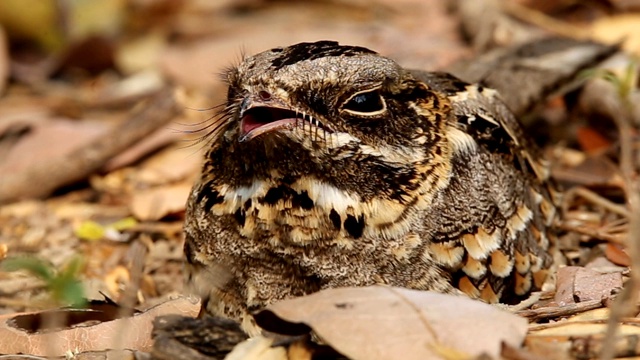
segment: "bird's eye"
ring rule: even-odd
[[[365,115],[369,115],[369,116],[381,113],[385,110],[386,106],[385,102],[378,90],[377,89],[358,93],[355,94],[344,104],[343,109],[354,114]]]

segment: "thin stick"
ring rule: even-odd
[[[559,21],[539,11],[530,9],[516,2],[505,1],[501,2],[505,11],[512,16],[526,23],[531,24],[562,36],[578,39],[588,39],[588,32],[584,29],[577,26],[574,26],[568,23]]]
[[[579,196],[592,203],[612,212],[629,219],[630,213],[626,207],[615,203],[592,191],[583,187],[575,187],[565,192],[563,199],[563,212],[567,212],[570,203],[572,203],[575,198]]]
[[[604,360],[611,360],[615,355],[615,336],[620,319],[636,308],[640,281],[640,187],[638,183],[638,174],[635,166],[637,155],[634,150],[633,138],[632,136],[634,129],[632,121],[632,105],[627,96],[621,96],[617,105],[618,111],[612,113],[618,115],[613,117],[617,124],[620,136],[620,168],[624,182],[624,189],[630,214],[629,219],[629,230],[627,240],[627,247],[631,261],[630,273],[631,277],[611,307],[611,312],[600,358]]]
[[[572,315],[599,308],[603,306],[602,300],[590,300],[578,303],[555,307],[546,307],[535,309],[517,311],[516,314],[527,318],[531,321],[536,321],[541,319],[561,317]]]
[[[561,223],[557,226],[560,229],[586,235],[592,238],[604,240],[612,243],[619,244],[626,244],[623,235],[610,234],[596,229],[590,228],[583,226],[575,226],[565,223]]]

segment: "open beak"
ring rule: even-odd
[[[272,100],[267,103],[246,99],[243,103],[240,115],[241,120],[240,129],[241,129],[239,141],[243,142],[248,141],[262,134],[285,128],[292,128],[298,126],[304,126],[308,123],[312,125],[326,129],[320,122],[311,116],[304,113],[295,111],[285,108],[285,105]]]

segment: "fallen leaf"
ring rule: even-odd
[[[607,259],[617,265],[624,266],[631,266],[631,260],[628,254],[622,246],[618,244],[608,243],[605,248],[605,255]]]
[[[109,291],[110,295],[117,300],[119,299],[124,288],[130,283],[131,277],[129,270],[125,267],[121,265],[118,265],[109,272],[104,278],[104,282]]]
[[[16,173],[28,168],[33,165],[51,160],[67,154],[80,147],[94,141],[105,133],[110,127],[104,123],[89,121],[76,122],[65,119],[54,118],[34,125],[29,133],[23,136],[18,143],[11,148],[8,154],[0,164],[0,173]]]
[[[254,316],[257,322],[264,330],[290,335],[311,328],[322,340],[347,357],[357,359],[383,359],[398,358],[401,354],[403,359],[441,359],[442,352],[466,354],[470,358],[485,354],[495,357],[499,357],[502,341],[519,348],[526,333],[528,323],[525,319],[506,312],[496,307],[464,297],[384,286],[373,286],[362,288],[343,288],[323,290],[317,293],[276,303]]]
[[[559,268],[557,276],[557,289],[555,297],[555,302],[561,305],[592,300],[599,300],[611,296],[613,291],[622,287],[622,276],[621,272],[611,272],[603,273],[582,267],[570,266]]]
[[[640,24],[640,14],[636,13],[628,13],[613,16],[603,17],[595,21],[591,24],[591,33],[595,40],[605,43],[613,44],[622,41],[624,49],[637,55],[640,54],[640,33],[638,30],[638,24]]]
[[[116,230],[121,231],[133,228],[137,225],[137,222],[135,218],[131,217],[127,217],[127,218],[122,219],[115,222],[107,226]]]
[[[136,181],[149,186],[168,184],[183,180],[192,175],[196,174],[201,166],[203,156],[199,148],[181,145],[181,147],[173,146],[162,151],[145,161],[139,168],[140,169],[136,175]],[[174,129],[173,134],[173,141],[178,136]],[[169,133],[172,130],[164,130]]]
[[[617,165],[605,156],[589,156],[581,163],[573,167],[555,166],[552,167],[552,175],[556,180],[589,187],[602,186],[623,187],[623,182]]]
[[[602,273],[585,268],[582,268],[576,273],[574,286],[575,298],[580,302],[592,300],[600,300],[612,296],[616,290],[622,289],[622,272],[614,272]]]
[[[183,183],[175,185],[158,187],[152,189],[135,192],[131,202],[131,210],[134,216],[140,220],[158,220],[170,214],[174,214],[185,210],[187,198],[191,190],[191,183]]]
[[[594,155],[602,153],[611,146],[611,142],[607,139],[601,134],[595,130],[589,127],[580,127],[577,131],[577,139],[579,143],[581,148],[588,154],[592,154]]]
[[[47,312],[39,312],[12,314],[0,316],[0,348],[4,354],[20,353],[38,356],[65,356],[66,352],[72,349],[76,352],[99,351],[110,349],[131,349],[145,351],[149,351],[152,346],[151,334],[153,319],[157,316],[168,314],[180,314],[186,316],[196,316],[200,308],[199,304],[194,303],[186,298],[182,297],[170,300],[134,316],[104,321],[101,317],[93,318],[93,322],[100,321],[95,325],[86,326],[79,324],[75,327],[45,332],[39,332],[37,328],[32,328],[35,320],[40,319]],[[86,321],[91,320],[93,315],[103,315],[85,310],[61,309],[57,313],[80,316]]]
[[[565,267],[562,267],[558,269],[556,277],[556,291],[554,301],[560,306],[575,302],[573,298],[574,292],[574,281],[575,275],[579,268],[575,266],[569,266]]]
[[[251,338],[237,345],[225,358],[225,360],[288,360],[287,351],[282,347],[278,347],[274,346],[274,339],[264,337],[260,336],[260,337]]]
[[[74,232],[77,237],[83,240],[94,241],[99,240],[103,238],[105,234],[105,227],[98,223],[97,222],[88,220],[89,221],[84,221],[76,228]]]

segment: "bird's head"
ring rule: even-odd
[[[366,197],[386,192],[391,196],[403,197],[409,188],[417,187],[424,170],[447,160],[449,155],[445,137],[445,129],[450,110],[449,100],[431,89],[393,61],[363,47],[343,46],[330,40],[311,43],[302,43],[283,48],[275,48],[245,59],[225,74],[228,90],[227,101],[214,127],[212,145],[208,155],[208,169],[228,178],[227,182],[246,186],[256,179],[280,177],[290,182],[305,176],[311,176]],[[381,190],[380,183],[393,184]]]

